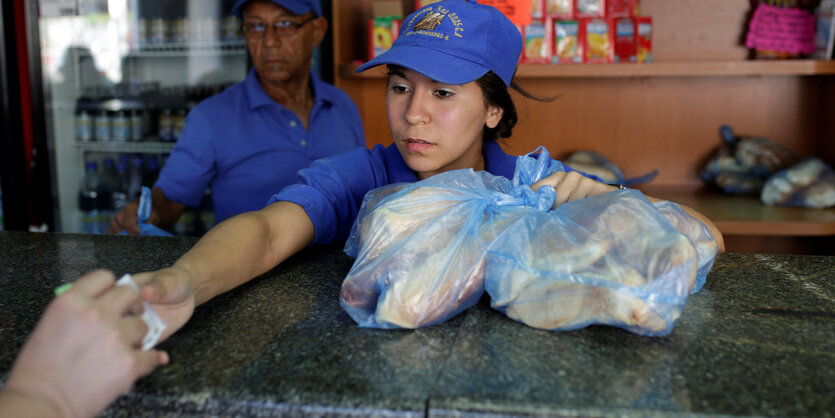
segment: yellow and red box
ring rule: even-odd
[[[542,20],[532,20],[530,24],[522,27],[522,33],[524,41],[524,47],[521,62],[531,64],[541,64],[550,62],[551,54],[551,45],[550,41],[551,35],[551,28]]]
[[[641,16],[639,17],[635,17],[636,31],[636,54],[637,62],[641,63],[653,61],[652,42],[653,27],[652,18],[648,16]]]
[[[613,20],[608,18],[581,18],[579,21],[579,30],[580,46],[582,53],[584,63],[610,63],[614,62],[614,46],[615,38]]]
[[[582,63],[583,57],[579,37],[579,22],[576,20],[568,20],[554,19],[551,25],[553,29],[553,46],[551,62],[554,64],[577,64]]]
[[[369,31],[369,59],[373,59],[389,49],[398,35],[401,23],[401,19],[391,16],[383,16],[370,19],[368,23]]]

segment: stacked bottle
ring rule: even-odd
[[[113,141],[141,141],[145,131],[144,115],[146,106],[133,89],[115,88],[111,89],[97,88],[87,91],[76,100],[75,125],[76,139],[80,141],[100,141],[104,142]]]

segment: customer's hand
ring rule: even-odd
[[[148,328],[139,315],[143,309],[139,293],[128,286],[115,286],[114,274],[104,271],[96,271],[80,278],[71,289],[52,301],[16,360],[0,398],[0,415],[19,416],[91,416],[102,410],[118,396],[128,391],[135,380],[157,367],[168,363],[167,353],[155,350],[141,351],[141,341]]]
[[[592,179],[583,175],[576,171],[568,172],[564,172],[558,171],[542,179],[531,186],[534,191],[545,185],[550,185],[554,187],[556,191],[556,200],[553,208],[558,207],[566,202],[578,200],[616,190],[617,188]]]
[[[138,206],[138,202],[130,202],[120,212],[115,215],[108,229],[108,233],[113,234],[118,234],[124,231],[131,235],[138,235],[140,232],[137,215]]]
[[[185,324],[190,318],[196,306],[194,289],[191,278],[184,269],[176,267],[170,267],[161,270],[133,275],[135,281],[140,286],[143,299],[150,303],[155,312],[159,315],[166,324],[166,328],[161,337],[161,341],[167,338]]]

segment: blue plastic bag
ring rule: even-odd
[[[707,227],[671,202],[651,202],[637,190],[619,190],[613,192],[567,203],[552,211],[521,209],[515,221],[506,226],[490,247],[486,260],[485,287],[491,298],[491,305],[511,318],[537,328],[556,330],[578,329],[591,324],[606,324],[620,327],[641,335],[666,335],[672,330],[690,294],[703,286],[716,254],[716,244]],[[523,156],[516,166],[536,172],[543,171],[533,166],[540,162]],[[530,176],[523,183],[529,184],[540,177]]]
[[[829,208],[835,206],[835,172],[819,158],[808,158],[791,167],[776,173],[767,179],[761,193],[761,199],[766,205],[795,206],[818,209]]]
[[[442,322],[476,303],[483,294],[484,260],[487,246],[493,239],[489,228],[482,232],[484,214],[496,191],[509,189],[509,179],[471,170],[457,170],[440,174],[416,183],[391,185],[373,190],[366,195],[345,247],[346,254],[357,259],[342,284],[340,304],[360,326],[380,328],[416,328]]]
[[[137,211],[137,218],[140,234],[144,236],[173,236],[172,234],[152,224],[146,223],[150,215],[152,206],[151,191],[148,187],[143,186],[141,189],[141,193]],[[120,234],[124,235],[128,232],[123,230]]]
[[[565,167],[559,162],[550,159],[547,150],[540,148],[539,159],[527,155],[518,158],[513,180],[470,170],[449,171],[416,183],[392,185],[373,190],[365,198],[345,249],[356,260],[343,284],[339,302],[360,326],[386,328],[414,328],[442,322],[476,303],[486,289],[495,308],[528,325],[551,329],[571,329],[594,323],[617,325],[643,335],[663,335],[671,330],[689,294],[702,286],[717,250],[707,228],[670,202],[663,202],[657,207],[636,190],[625,190],[572,202],[551,211],[557,195],[550,185],[533,192],[529,185]],[[567,325],[547,326],[555,320],[541,317],[557,311],[563,303],[583,308],[585,315]],[[698,241],[706,247],[702,258],[694,245]],[[678,231],[671,221],[677,222],[684,233]],[[637,302],[643,310],[631,309]],[[534,318],[522,311],[539,315]]]

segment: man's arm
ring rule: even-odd
[[[165,195],[162,189],[154,187],[151,193],[152,204],[150,216],[147,223],[155,225],[163,229],[170,230],[175,224],[185,209],[185,205],[168,199]],[[138,202],[132,202],[126,205],[124,209],[115,215],[108,230],[108,233],[117,234],[125,230],[132,235],[138,235],[139,231],[137,215]]]

